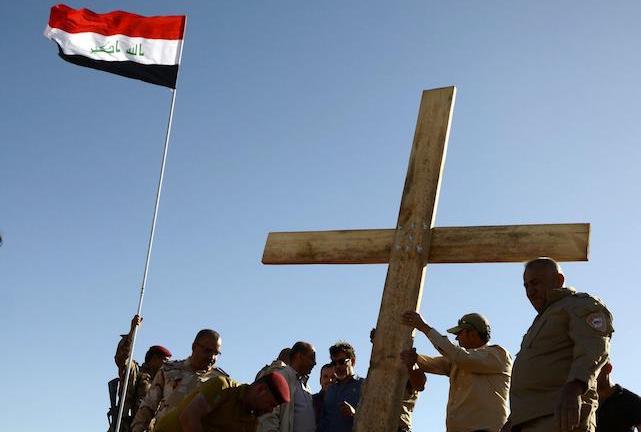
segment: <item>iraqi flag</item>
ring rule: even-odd
[[[147,17],[120,11],[98,14],[86,9],[74,9],[62,4],[51,7],[51,13],[44,35],[58,44],[60,58],[75,64],[101,70],[163,86],[175,88],[180,60],[186,16],[159,16]]]

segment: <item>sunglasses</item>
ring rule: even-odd
[[[344,359],[339,359],[331,361],[330,363],[334,366],[339,366],[348,364],[351,360],[350,358],[342,358]]]

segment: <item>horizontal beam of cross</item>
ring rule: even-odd
[[[590,225],[583,223],[573,224],[511,225],[501,226],[451,227],[432,228],[431,246],[426,263],[477,263],[500,262],[523,262],[536,257],[545,256],[551,257],[559,261],[587,261]],[[395,233],[395,229],[375,229],[373,230],[354,230],[291,232],[275,232],[269,233],[262,260],[263,264],[388,264]]]

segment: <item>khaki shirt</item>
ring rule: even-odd
[[[542,416],[554,414],[561,389],[565,383],[578,380],[586,384],[588,390],[582,395],[581,426],[587,430],[595,430],[595,413],[598,402],[596,390],[596,376],[605,362],[609,351],[610,337],[613,331],[611,314],[601,302],[587,294],[577,292],[571,288],[562,288],[551,291],[546,309],[536,317],[524,337],[514,364],[510,394],[512,424],[517,425]]]
[[[447,407],[446,426],[448,432],[467,432],[479,430],[499,431],[508,418],[508,397],[512,360],[508,351],[497,345],[487,345],[474,349],[465,349],[455,345],[432,328],[427,334],[428,339],[444,355],[440,357],[418,356],[418,364],[421,369],[431,373],[449,376],[450,380],[449,397]]]
[[[149,429],[152,418],[159,418],[172,408],[176,406],[189,394],[203,383],[216,376],[228,376],[222,370],[212,366],[208,369],[203,371],[193,371],[189,358],[184,360],[168,362],[157,372],[145,397],[140,405],[132,423],[132,432],[139,432]]]

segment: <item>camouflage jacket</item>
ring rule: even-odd
[[[145,397],[140,405],[132,424],[132,432],[141,432],[150,429],[152,418],[159,418],[176,405],[193,390],[203,383],[215,376],[229,376],[222,370],[213,366],[203,371],[193,371],[189,358],[184,360],[168,362],[157,372]]]
[[[136,393],[137,382],[140,375],[141,369],[138,363],[134,359],[132,362],[127,389],[127,393],[125,399],[125,406],[123,410],[123,418],[132,417],[135,415],[135,411],[139,403]],[[119,380],[118,391],[118,404],[122,398],[122,391],[125,379],[127,361],[129,357],[131,349],[131,340],[128,335],[122,335],[121,341],[119,341],[114,359],[118,368],[118,376]]]

